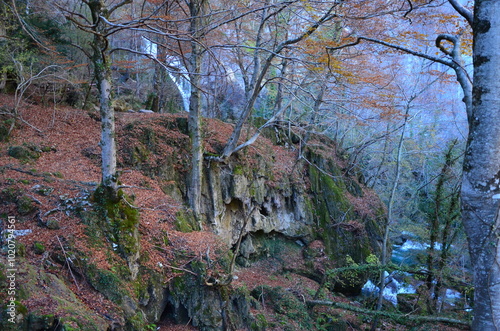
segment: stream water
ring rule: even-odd
[[[384,299],[396,306],[398,302],[397,298],[398,294],[411,294],[416,293],[416,288],[424,283],[416,280],[410,274],[399,271],[395,271],[390,274],[386,272],[386,285],[383,291]],[[393,264],[419,268],[424,268],[423,263],[419,260],[419,256],[423,256],[429,246],[407,238],[402,244],[397,245],[393,245],[391,260]],[[462,297],[461,293],[452,289],[446,289],[444,297],[445,302],[450,305],[455,305]],[[377,296],[379,292],[379,288],[369,279],[362,289],[362,296],[369,297]],[[434,246],[437,250],[441,249],[441,245]]]

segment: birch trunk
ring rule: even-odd
[[[500,329],[500,248],[499,241],[500,167],[500,15],[500,1],[490,0],[475,0],[473,31],[474,35],[473,57],[474,67],[474,83],[472,113],[467,150],[465,158],[462,191],[462,217],[468,239],[474,277],[474,309],[473,330],[487,331]]]
[[[116,195],[117,190],[116,161],[115,123],[115,118],[113,109],[111,107],[111,88],[110,73],[105,71],[100,74],[104,77],[98,79],[98,83],[100,95],[101,132],[101,139],[100,143],[102,160],[102,185],[108,188],[113,195]]]
[[[106,34],[107,25],[101,17],[105,17],[108,12],[103,2],[98,0],[93,0],[88,2],[89,9],[90,9],[93,23],[94,39],[92,44],[93,52],[92,60],[94,67],[94,72],[99,92],[101,123],[101,139],[100,143],[102,162],[102,184],[107,190],[111,198],[117,198],[118,185],[117,184],[116,161],[115,122],[114,110],[111,106],[111,97],[112,85],[111,72],[109,60],[108,42]]]

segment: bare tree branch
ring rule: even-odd
[[[465,103],[467,115],[470,123],[472,116],[472,81],[462,63],[460,51],[460,42],[459,37],[444,34],[437,36],[436,45],[443,53],[451,58],[451,60],[430,55],[398,45],[372,38],[360,36],[354,42],[335,47],[327,47],[327,50],[332,51],[354,46],[359,44],[362,40],[367,41],[382,45],[412,55],[438,63],[440,63],[454,70],[457,77],[457,80],[461,87],[464,94],[463,102]],[[451,52],[444,47],[441,43],[444,39],[453,43],[453,49]]]
[[[109,16],[111,16],[113,12],[121,7],[125,6],[124,5],[132,3],[132,0],[122,0],[122,1],[116,4],[110,8],[108,10]]]
[[[355,46],[361,43],[362,40],[367,41],[382,45],[391,48],[419,57],[435,62],[440,63],[452,68],[454,67],[454,62],[441,58],[424,53],[412,50],[408,48],[398,45],[390,43],[380,40],[372,38],[366,37],[360,36],[362,37],[357,37],[356,41],[350,43],[335,47],[327,47],[327,50],[333,51],[338,50],[349,47]]]
[[[19,14],[16,6],[16,2],[17,1],[13,0],[10,2],[12,3],[12,7],[11,7],[13,12],[17,18],[22,28],[37,45],[50,53],[53,53],[57,54],[58,52],[45,46],[35,35],[35,34],[31,32],[28,28],[29,25],[27,24]]]
[[[456,0],[448,0],[448,1],[459,14],[465,18],[471,27],[473,26],[473,13],[469,10],[463,6]]]

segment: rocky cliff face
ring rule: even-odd
[[[263,137],[253,146],[224,163],[206,161],[204,169],[203,212],[206,227],[210,229],[229,245],[235,245],[240,235],[246,238],[244,248],[252,246],[250,235],[261,232],[265,234],[276,233],[300,241],[305,245],[319,238],[324,242],[331,261],[337,266],[343,266],[348,255],[357,263],[363,263],[370,254],[379,254],[381,234],[378,224],[385,215],[384,207],[374,193],[363,187],[354,176],[344,174],[342,158],[337,155],[334,142],[324,137],[315,137],[299,158],[299,144],[294,145],[291,139],[284,142],[288,147],[274,145],[271,139]],[[165,138],[175,132],[186,137],[187,129],[182,118],[162,119],[155,124],[140,122],[128,124],[133,130],[127,134],[128,143],[122,152],[130,162],[125,162],[125,166],[141,168],[147,175],[171,183],[165,191],[179,198],[183,198],[188,184],[184,178],[189,169],[178,166],[183,163],[174,160],[188,150],[188,138],[177,142],[176,150],[162,159],[148,157],[138,162],[136,155],[138,150],[148,150],[152,153],[173,149]],[[214,139],[206,146],[207,150],[217,152],[223,143]],[[273,137],[277,133],[271,129],[266,135]],[[244,251],[245,256],[260,253]],[[147,128],[152,126],[156,127],[154,133]],[[216,127],[222,123],[211,123]],[[192,227],[197,227],[191,222]]]
[[[203,212],[206,225],[228,244],[234,245],[241,233],[245,218],[249,218],[242,235],[259,232],[268,233],[273,232],[308,243],[316,239],[321,239],[328,243],[327,248],[333,259],[337,260],[346,255],[351,255],[356,262],[362,262],[371,253],[379,254],[380,229],[377,224],[385,215],[383,205],[373,193],[362,186],[354,176],[346,175],[342,169],[342,160],[338,157],[333,141],[323,137],[317,137],[299,158],[298,146],[288,142],[288,148],[274,145],[270,139],[262,138],[252,147],[224,163],[206,161],[204,169]],[[152,123],[134,122],[129,124],[130,131],[126,134],[127,144],[122,149],[124,166],[140,168],[147,175],[170,184],[163,189],[168,193],[184,200],[187,186],[186,176],[188,169],[175,159],[189,150],[186,127],[182,117],[168,120],[164,119]],[[176,151],[165,137],[172,135],[171,130],[185,138],[176,142]],[[210,152],[219,149],[222,142],[214,141],[206,147]],[[148,151],[148,156],[138,160],[137,151]],[[164,158],[150,156],[160,151]],[[275,135],[271,129],[267,135]],[[155,132],[147,128],[154,126]],[[221,123],[212,123],[215,127]]]
[[[273,144],[276,131],[271,130],[250,147],[234,156],[226,163],[206,161],[204,165],[203,206],[203,232],[187,208],[182,206],[188,187],[189,143],[186,118],[178,116],[134,115],[124,114],[118,123],[120,165],[125,171],[123,178],[144,189],[125,196],[123,205],[96,210],[101,202],[83,197],[72,202],[72,209],[66,210],[81,226],[87,237],[78,236],[65,240],[64,251],[71,259],[70,267],[79,282],[83,282],[109,302],[108,311],[112,312],[111,329],[142,330],[148,325],[166,320],[193,325],[203,330],[262,329],[270,325],[258,312],[262,305],[264,292],[278,304],[279,300],[292,300],[289,295],[270,288],[251,291],[257,284],[246,280],[245,271],[270,259],[277,260],[267,269],[278,268],[282,272],[299,275],[307,282],[320,283],[329,268],[365,263],[367,257],[380,252],[378,223],[385,215],[379,199],[353,176],[345,173],[342,160],[331,141],[323,137],[313,137],[306,149],[285,137],[286,146]],[[227,136],[228,124],[207,120],[205,127],[206,154],[219,152]],[[31,330],[47,329],[56,324],[65,325],[63,315],[45,319],[37,317],[50,315],[45,309],[28,313],[20,311],[18,319]],[[165,197],[180,204],[177,208],[163,209],[153,204],[141,209],[138,220],[129,203],[144,204],[154,199],[145,194]],[[330,288],[349,295],[358,293],[367,276],[361,274],[345,283],[341,278]],[[69,286],[58,286],[61,297],[71,297],[73,307],[85,306],[85,299],[74,295],[73,279],[62,274],[58,276]],[[83,329],[102,329],[107,317],[101,314],[92,326],[83,327],[92,312],[85,310],[85,318],[67,320]],[[97,162],[90,144],[81,156],[90,162]],[[228,268],[233,258],[239,263],[235,274],[229,274]],[[36,291],[36,285],[24,288],[26,298]],[[67,267],[68,260],[66,255],[55,262]],[[240,249],[235,253],[237,239],[242,239]],[[103,255],[104,264],[92,262]],[[29,270],[47,267],[31,265]],[[12,198],[12,209],[17,201],[17,196]],[[214,244],[208,244],[206,238],[212,238]],[[216,233],[215,240],[206,233]],[[49,260],[56,253],[48,251]],[[240,280],[231,282],[236,274]],[[126,229],[129,236],[119,229]]]
[[[261,231],[265,233],[277,232],[290,237],[311,239],[313,235],[314,219],[310,198],[303,187],[305,181],[296,181],[285,176],[277,183],[270,183],[268,165],[260,157],[258,168],[250,169],[240,165],[226,165],[212,164],[206,171],[205,214],[212,229],[228,243],[233,244],[238,240],[245,217],[250,217],[244,232],[249,233]]]

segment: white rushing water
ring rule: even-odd
[[[383,291],[383,295],[384,299],[390,302],[395,306],[398,304],[397,298],[397,294],[412,294],[416,293],[416,289],[412,285],[400,282],[391,276],[386,274],[386,285]],[[377,296],[379,292],[379,288],[369,279],[362,289],[362,295],[367,296]]]
[[[414,266],[422,266],[417,256],[424,253],[431,246],[426,243],[422,243],[408,239],[401,245],[393,245],[392,262],[399,265]],[[412,285],[404,282],[402,279],[407,279],[412,277],[409,274],[396,271],[391,274],[386,273],[386,285],[383,291],[384,299],[390,302],[394,305],[397,305],[397,294],[412,294],[416,293],[416,288]],[[446,289],[444,297],[444,301],[449,304],[452,305],[462,298],[462,294],[459,292],[452,289]],[[377,296],[379,292],[379,288],[370,279],[362,289],[362,295],[367,296]],[[436,250],[440,250],[442,246],[440,243],[436,243],[434,247]]]
[[[175,56],[167,55],[165,59],[158,59],[165,62],[165,69],[167,73],[177,88],[182,99],[183,103],[183,107],[186,112],[189,112],[190,99],[191,91],[191,84],[190,82],[187,68],[184,66],[183,62],[180,58]],[[145,38],[143,38],[144,44],[143,48],[146,53],[151,55],[157,58],[157,45]]]

